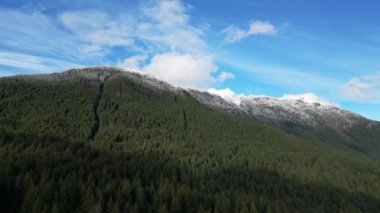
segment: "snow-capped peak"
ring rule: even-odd
[[[219,100],[218,105],[209,102],[216,99],[207,98],[208,102],[198,97],[195,97],[201,102],[207,105],[223,110],[227,110],[231,111],[231,107],[234,106],[236,110],[240,110],[256,120],[266,123],[276,123],[291,122],[314,127],[325,125],[330,126],[335,129],[346,129],[351,127],[366,119],[354,113],[343,110],[337,104],[333,104],[321,98],[313,93],[299,94],[287,94],[281,97],[273,97],[262,95],[248,95],[236,94],[229,88],[219,90],[213,88],[206,91],[210,94],[220,96],[226,103],[222,104]]]
[[[239,106],[244,98],[244,100],[254,99],[257,100],[262,99],[263,101],[272,102],[284,101],[290,104],[293,103],[298,105],[301,103],[308,105],[318,105],[336,107],[340,107],[338,106],[340,105],[331,103],[318,96],[313,93],[297,94],[285,94],[284,96],[280,97],[272,97],[264,95],[250,95],[236,94],[232,90],[228,88],[222,89],[219,90],[214,88],[211,88],[207,90],[208,93],[220,96],[221,97],[227,101],[235,104]]]
[[[323,106],[331,106],[340,107],[338,106],[340,105],[331,103],[318,96],[313,93],[307,93],[303,94],[286,94],[280,98],[277,99],[281,100],[290,101],[294,101],[298,102],[301,101],[307,104],[319,104]]]

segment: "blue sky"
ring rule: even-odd
[[[102,65],[111,65],[146,73],[179,86],[200,88],[206,90],[211,88],[221,93],[281,97],[287,94],[294,94],[307,99],[328,101],[373,119],[380,120],[380,17],[378,10],[380,3],[370,0],[359,1],[351,0],[344,1],[330,0],[251,0],[220,1],[212,0],[204,1],[198,0],[186,1],[177,0],[133,1],[121,0],[105,1],[97,0],[49,1],[1,0],[0,8],[0,76],[55,72],[74,67]]]

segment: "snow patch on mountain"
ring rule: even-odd
[[[306,104],[315,105],[315,104],[325,106],[334,106],[340,108],[339,104],[334,104],[329,102],[318,96],[313,93],[297,94],[285,94],[284,96],[276,98],[277,97],[272,97],[264,95],[251,95],[235,94],[230,88],[220,89],[211,88],[207,90],[208,93],[220,96],[221,97],[228,101],[233,103],[237,105],[241,105],[242,99],[246,100],[247,99],[261,99],[271,102],[268,100],[270,100],[274,103],[279,103],[275,100],[282,101],[283,101],[296,104],[301,102]]]
[[[230,88],[220,89],[211,88],[206,92],[210,95],[214,95],[219,96],[225,100],[228,104],[220,104],[221,101],[216,105],[212,103],[205,101],[198,97],[197,98],[202,103],[214,108],[225,111],[231,111],[231,104],[235,105],[235,110],[240,110],[248,115],[248,117],[263,123],[270,123],[274,124],[287,123],[293,123],[316,128],[323,126],[329,126],[339,132],[343,132],[348,129],[358,125],[363,125],[367,126],[370,121],[357,114],[341,109],[339,105],[331,103],[318,96],[313,93],[299,94],[287,94],[281,97],[273,97],[262,95],[251,95],[235,94]],[[212,98],[208,98],[209,102],[213,100]]]
[[[318,96],[313,93],[307,93],[303,94],[286,94],[278,99],[288,101],[296,101],[296,102],[300,100],[307,104],[313,104],[317,103],[324,106],[335,106],[340,108],[338,104],[334,104],[329,102]]]

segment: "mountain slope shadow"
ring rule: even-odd
[[[245,210],[251,212],[337,212],[342,211],[377,212],[380,208],[380,200],[365,194],[347,192],[328,185],[316,183],[302,183],[265,168],[259,169],[244,169],[219,166],[206,171],[199,169],[190,163],[180,163],[169,155],[164,155],[153,148],[146,153],[136,150],[130,152],[106,151],[93,148],[85,143],[72,143],[48,136],[40,137],[32,135],[7,131],[0,129],[0,185],[1,191],[0,208],[1,212],[50,212],[54,211],[71,212],[96,210],[100,212],[110,211],[115,208],[121,211],[156,212],[164,210],[171,212],[195,212],[203,209],[215,212],[236,212]]]

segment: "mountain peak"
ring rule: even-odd
[[[336,104],[331,103],[321,98],[313,93],[308,93],[304,94],[286,94],[282,97],[278,99],[288,101],[293,101],[300,104],[304,104],[313,105],[317,107],[322,106],[326,106],[335,107],[339,108],[340,107]]]
[[[53,76],[60,78],[69,78],[78,76],[88,78],[97,78],[100,80],[110,77],[110,76],[124,72],[126,72],[127,71],[119,68],[118,68],[107,66],[95,66],[97,67],[93,67],[77,68],[71,69],[61,73],[54,73]]]

